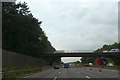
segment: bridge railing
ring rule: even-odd
[[[104,56],[108,57],[117,56],[115,57],[120,56],[120,52],[80,52],[76,53],[78,52],[74,53],[68,52],[66,53],[61,53],[47,54],[42,56],[56,57],[95,57],[96,55],[96,57],[100,56]]]
[[[93,50],[64,50],[64,53],[77,53],[86,52],[90,52],[90,53],[95,51]]]

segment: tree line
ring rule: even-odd
[[[48,38],[45,33],[40,26],[42,23],[42,21],[40,21],[36,18],[33,15],[29,9],[29,8],[26,2],[21,3],[19,2],[20,3],[10,2],[3,2],[2,5],[2,47],[3,49],[13,51],[18,53],[35,57],[39,57],[44,54],[48,53],[52,53],[56,50],[55,49],[48,40]]]
[[[120,43],[115,42],[114,44],[110,45],[104,44],[106,45],[104,45],[100,48],[94,51],[94,52],[98,52],[109,51],[112,49],[116,49],[116,48],[120,49]],[[91,63],[95,64],[95,61],[96,57],[82,57],[81,60],[82,64],[86,64]],[[115,65],[119,65],[120,62],[118,61],[120,60],[119,56],[115,57],[109,57],[109,61],[113,62]]]

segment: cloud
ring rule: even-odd
[[[26,1],[30,7],[30,9],[35,17],[39,18],[38,19],[43,21],[41,28],[42,26],[42,28],[45,32],[53,46],[57,49],[76,50],[92,50],[96,49],[100,47],[105,43],[111,44],[112,43],[116,42],[118,37],[117,34],[118,30],[118,23],[117,19],[118,15],[117,6],[117,2],[113,2],[113,0],[104,0],[106,1],[97,0],[97,2],[92,0],[76,0],[78,1],[68,0],[61,1],[53,0],[38,0],[40,1],[32,0],[30,1],[26,0]]]
[[[81,51],[95,50],[101,47],[105,44],[111,44],[118,41],[118,6],[118,0],[103,0],[105,1],[97,0],[25,0],[28,4],[33,15],[41,21],[43,21],[41,28],[42,27],[48,37],[49,40],[53,46],[54,47],[57,49],[64,50],[83,50]],[[63,58],[61,59],[65,62],[68,62],[80,60],[80,58]],[[23,0],[17,0],[20,1],[25,1]]]
[[[81,58],[79,57],[62,57],[61,60],[62,61],[65,63],[71,62],[80,61]]]

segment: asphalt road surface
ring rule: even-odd
[[[92,71],[91,69],[87,67],[88,68],[82,68],[77,67],[73,68],[67,68],[53,69],[53,68],[46,70],[42,72],[37,73],[26,77],[27,78],[35,78],[33,79],[38,78],[52,78],[52,80],[59,80],[60,78],[65,79],[63,78],[67,78],[71,79],[69,78],[79,79],[80,80],[80,78],[88,79],[92,79],[93,80],[95,78],[106,78],[103,80],[111,80],[108,78],[118,78],[118,71],[116,70],[112,70],[102,69],[102,72],[99,72],[97,68],[92,68]]]

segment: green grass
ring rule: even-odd
[[[102,66],[103,69],[107,69],[114,70],[118,70],[119,66],[112,66],[114,67],[106,66]],[[87,65],[82,64],[78,66],[81,67],[92,67],[97,68],[96,65],[89,66]]]
[[[37,70],[36,70],[32,69],[34,70],[23,72],[10,74],[5,76],[5,78],[22,78],[26,76],[31,75],[38,72],[43,71],[41,69]]]
[[[18,66],[16,65],[10,65],[8,66],[4,66],[2,67],[2,71],[8,71],[17,70],[21,70],[34,68],[39,68],[43,66],[37,66],[25,65]]]
[[[107,66],[101,67],[104,69],[116,70],[118,70],[118,66],[112,66],[114,67]]]
[[[0,71],[2,71],[2,67],[0,67]]]
[[[21,70],[30,70],[28,71],[24,71],[17,73],[17,72],[5,75],[5,78],[20,78],[33,74],[47,69],[51,67],[47,66],[45,67],[39,66],[32,66],[28,65],[24,65],[22,66],[5,66],[1,69],[3,69],[3,71],[8,71]]]

